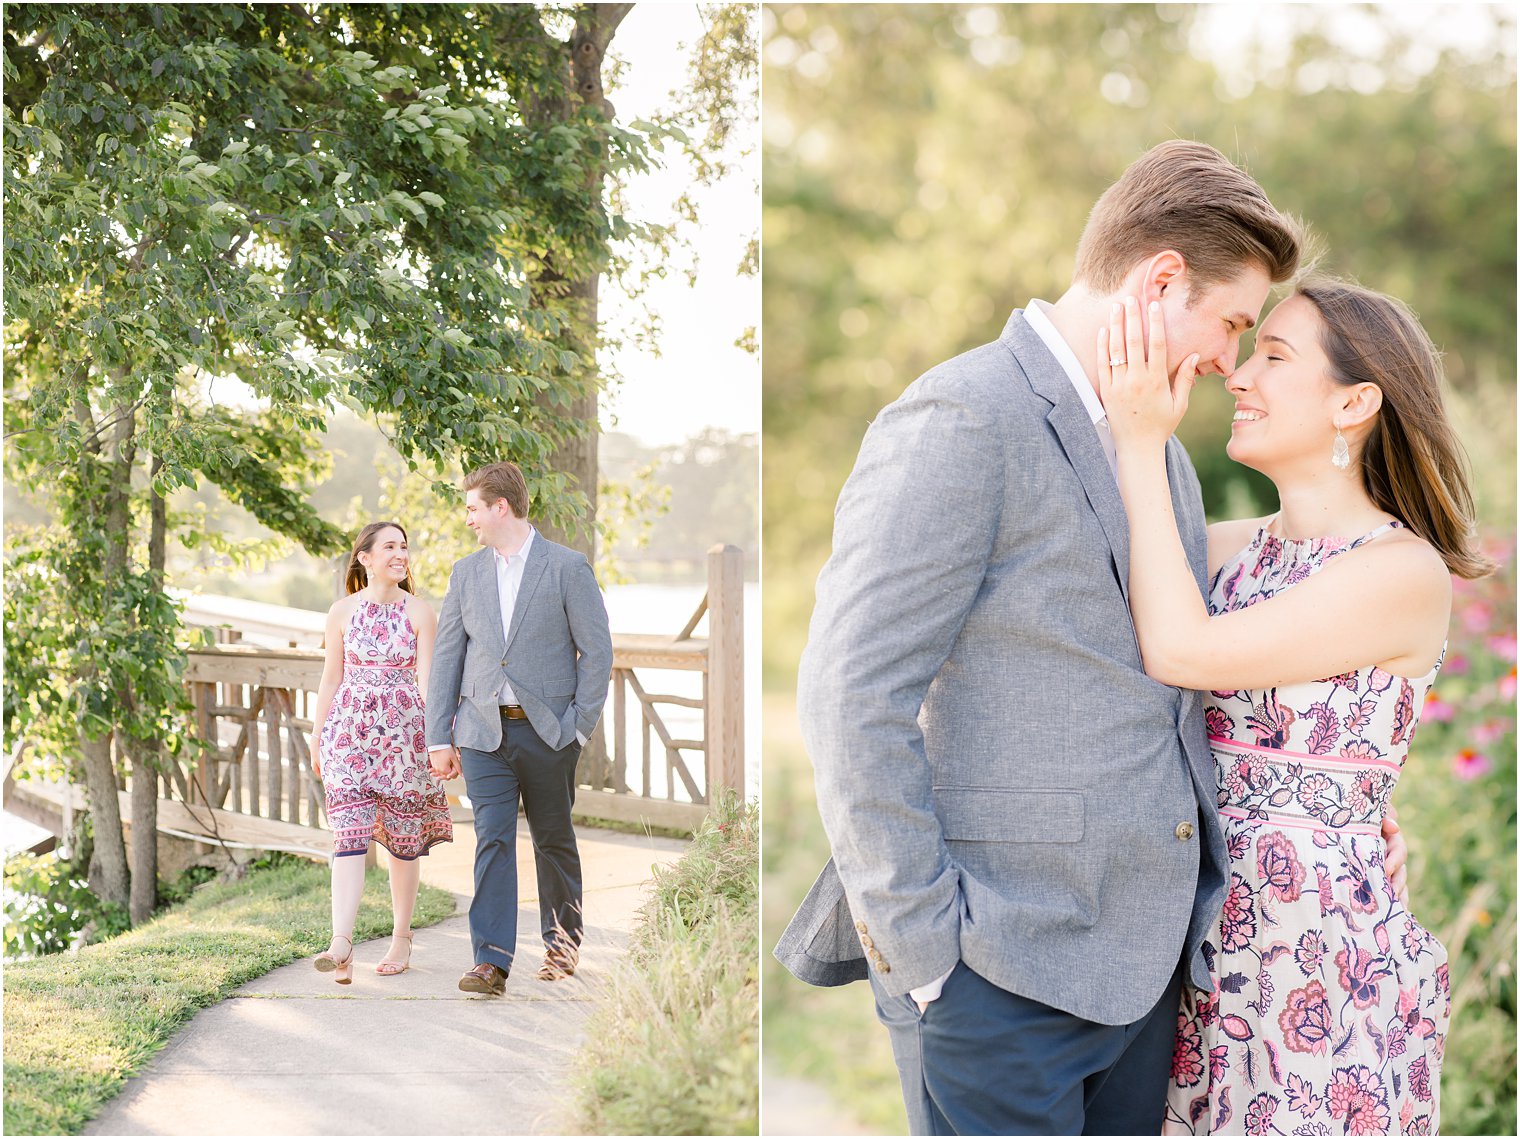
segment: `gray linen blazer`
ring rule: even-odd
[[[812,984],[835,985],[866,977],[869,960],[888,992],[896,996],[943,975],[959,961],[1004,989],[1103,1024],[1129,1024],[1151,1010],[1181,959],[1194,986],[1211,987],[1200,944],[1222,905],[1227,862],[1216,812],[1216,778],[1199,697],[1146,677],[1127,603],[1128,529],[1122,501],[1093,424],[1068,376],[1017,310],[998,341],[948,361],[919,378],[870,427],[836,509],[833,554],[822,571],[798,684],[799,716],[815,772],[819,807],[833,855],[774,951],[795,976]],[[1200,589],[1206,572],[1206,538],[1199,484],[1176,438],[1166,448],[1174,507]]]
[[[612,663],[612,645],[605,604],[589,563],[581,553],[548,540],[536,532],[530,545],[508,633],[504,639],[493,551],[483,547],[455,563],[440,614],[431,669],[426,714],[426,738],[429,745],[451,744],[489,752],[499,748],[502,732],[497,696],[504,678],[508,680],[536,733],[550,747],[559,750],[575,740],[577,731],[589,738],[606,700]]]

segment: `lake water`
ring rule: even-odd
[[[611,628],[618,633],[674,634],[682,629],[704,595],[705,586],[633,584],[612,587],[606,594]],[[745,747],[746,797],[757,797],[760,786],[760,694],[759,585],[747,582],[744,587]],[[640,682],[647,693],[701,697],[701,673],[674,670],[640,670]],[[26,849],[46,836],[46,832],[8,813],[0,812],[0,843],[6,853]],[[659,712],[674,738],[700,738],[701,711],[663,704]],[[627,753],[630,760],[632,786],[638,790],[641,744],[637,699],[629,692]],[[664,796],[664,750],[656,737],[653,741],[651,770],[654,794]],[[603,721],[608,733],[611,729],[610,700]],[[688,764],[699,765],[701,753],[688,753]],[[695,634],[705,636],[708,624],[705,615]]]

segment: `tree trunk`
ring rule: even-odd
[[[134,926],[147,920],[156,909],[158,873],[157,820],[158,788],[161,763],[156,740],[134,740],[130,746],[132,769],[131,794],[131,888],[130,917]],[[163,590],[166,553],[166,499],[151,486],[151,481],[161,470],[163,459],[155,455],[150,470],[150,504],[149,567],[151,584],[155,590]]]
[[[539,129],[570,121],[581,106],[594,107],[608,121],[613,113],[605,98],[601,66],[615,31],[634,5],[606,3],[578,5],[574,32],[569,43],[568,83],[563,90],[533,101],[528,108],[530,122]],[[568,476],[586,501],[580,525],[572,532],[538,521],[539,528],[552,540],[579,550],[595,565],[598,480],[598,399],[600,388],[592,363],[582,392],[571,399],[568,413],[589,426],[582,434],[562,441],[550,458],[551,468]],[[566,278],[550,263],[532,282],[533,290],[546,298],[568,297],[575,316],[561,338],[562,347],[584,360],[593,361],[599,339],[598,310],[599,266]],[[578,763],[578,781],[596,788],[609,787],[611,772],[603,726],[599,722]],[[599,164],[590,166],[587,188],[599,202],[606,173]]]
[[[116,764],[111,755],[111,732],[92,740],[87,728],[81,731],[81,750],[84,755],[85,790],[90,798],[90,820],[94,828],[94,852],[90,860],[90,886],[104,900],[124,906],[131,905],[131,873],[126,862],[126,843],[122,835],[122,807],[117,799]],[[98,455],[87,455],[85,488],[99,487],[100,499],[92,521],[107,539],[100,572],[104,582],[119,582],[125,572],[132,521],[132,463],[135,453],[135,413],[128,404],[117,408],[112,453],[104,465]],[[116,692],[117,700],[122,700],[123,693]],[[104,477],[87,477],[100,472]]]
[[[131,820],[131,881],[129,911],[132,924],[137,925],[150,918],[157,905],[157,833],[158,767],[153,754],[153,745],[147,741],[135,741],[132,750],[132,774],[130,794]]]
[[[566,63],[567,81],[560,90],[531,101],[526,111],[533,126],[543,129],[572,120],[581,107],[593,107],[608,121],[613,113],[606,100],[600,69],[614,33],[634,5],[609,3],[578,5]],[[584,375],[585,390],[571,399],[568,414],[589,426],[584,434],[562,441],[550,459],[551,468],[568,476],[586,500],[581,525],[572,532],[554,526],[539,524],[547,537],[578,550],[594,563],[596,555],[596,518],[598,479],[598,384],[592,363],[590,375]],[[532,282],[534,292],[545,298],[567,298],[575,316],[561,337],[561,346],[582,359],[593,361],[599,338],[598,311],[599,265],[567,278],[550,263]],[[599,163],[590,165],[586,189],[600,201],[605,172]]]
[[[81,738],[87,798],[93,833],[93,847],[90,859],[88,877],[91,890],[103,900],[127,907],[130,901],[130,879],[122,827],[115,767],[112,755],[112,737],[108,734],[95,739]]]

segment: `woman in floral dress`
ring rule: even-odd
[[[1425,697],[1442,660],[1451,602],[1450,574],[1477,578],[1493,568],[1474,547],[1471,500],[1460,451],[1441,406],[1439,357],[1413,315],[1397,301],[1348,284],[1325,280],[1301,286],[1262,324],[1254,355],[1225,381],[1237,401],[1228,455],[1273,479],[1282,509],[1272,516],[1210,526],[1208,602],[1201,600],[1172,516],[1164,444],[1186,409],[1197,358],[1169,363],[1158,309],[1143,323],[1138,299],[1117,314],[1098,345],[1100,387],[1117,451],[1119,484],[1131,525],[1129,596],[1147,673],[1163,683],[1204,690],[1229,865],[1229,886],[1218,925],[1205,944],[1216,991],[1186,994],[1180,1014],[1166,1118],[1167,1133],[1326,1134],[1435,1134],[1439,1119],[1439,1076],[1451,1001],[1445,950],[1413,916],[1388,879],[1380,830]]]
[[[347,596],[329,609],[326,632],[326,658],[314,716],[314,768],[324,787],[328,821],[334,835],[331,945],[314,960],[317,970],[334,973],[339,984],[351,982],[353,957],[352,937],[364,880],[364,857],[372,839],[388,850],[393,914],[392,943],[375,972],[387,977],[407,970],[411,947],[411,922],[419,881],[418,858],[437,843],[452,841],[452,825],[442,784],[431,774],[425,749],[423,699],[437,622],[431,606],[413,594],[406,533],[397,522],[376,522],[360,531],[346,574]]]

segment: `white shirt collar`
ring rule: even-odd
[[[513,554],[509,556],[503,556],[498,548],[492,547],[493,557],[499,568],[509,566],[513,560],[525,560],[536,532],[531,526],[529,533],[519,549]]]
[[[1107,417],[1097,393],[1070,346],[1051,321],[1045,311],[1049,306],[1048,302],[1038,299],[1031,299],[1025,307],[1024,312],[1027,323],[1048,347],[1070,379],[1095,426]]]

